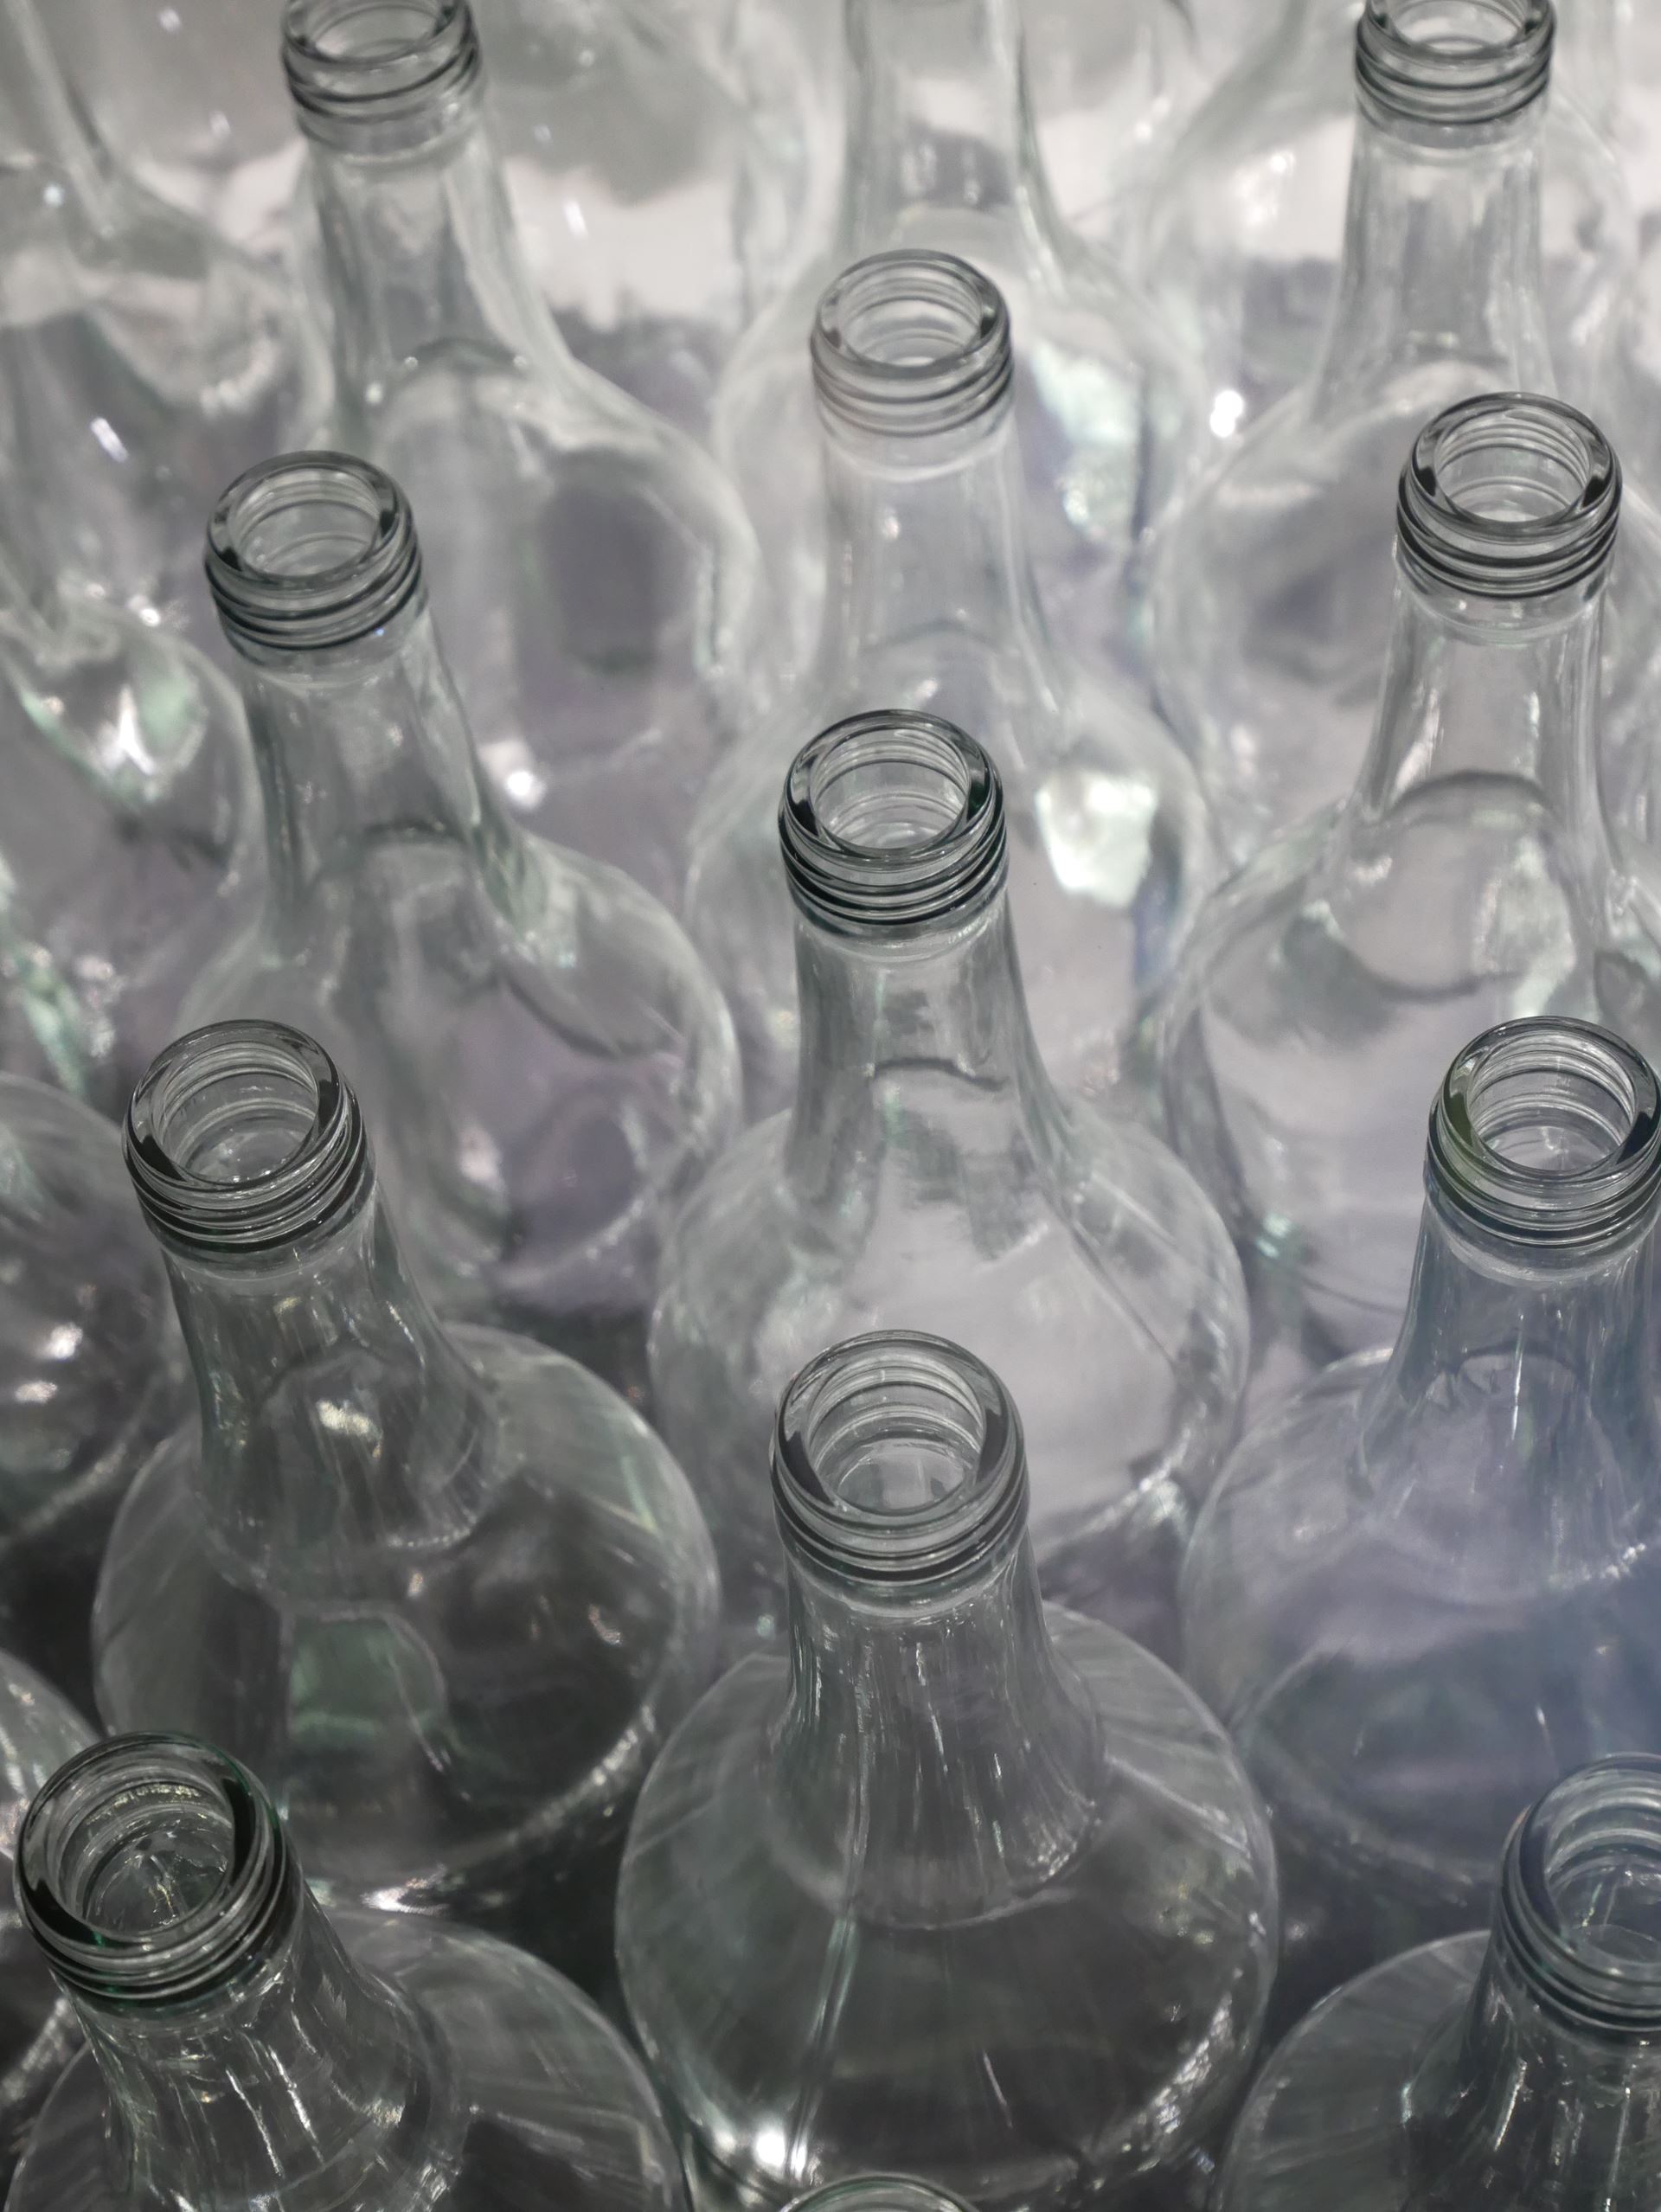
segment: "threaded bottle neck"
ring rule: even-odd
[[[1556,18],[1549,0],[1366,0],[1356,34],[1356,83],[1359,112],[1370,122],[1420,135],[1469,134],[1504,125],[1542,100],[1549,87]]]
[[[941,252],[894,252],[874,254],[847,267],[822,294],[810,340],[810,356],[821,420],[829,433],[879,441],[901,461],[927,442],[929,456],[978,426],[990,431],[1009,417],[1012,394],[1013,357],[1008,309],[997,288],[965,261]]]
[[[283,64],[301,129],[312,141],[343,151],[388,154],[414,150],[441,136],[477,112],[482,87],[482,58],[476,28],[466,0],[288,0],[283,23]]]

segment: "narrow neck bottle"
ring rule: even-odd
[[[202,1404],[199,1512],[221,1552],[249,1581],[279,1592],[351,1588],[460,1541],[484,1506],[490,1477],[494,1420],[487,1397],[407,1274],[376,1196],[366,1134],[356,1100],[322,1048],[298,1032],[265,1023],[225,1023],[191,1033],[161,1054],[136,1092],[125,1132],[127,1164],[141,1208],[163,1250]]]
[[[1601,2212],[1648,2212],[1661,2153],[1661,1930],[1654,1871],[1661,1858],[1661,1760],[1630,1757],[1596,1762],[1559,1784],[1518,1825],[1507,1849],[1493,1933],[1472,1998],[1433,2042],[1414,2076],[1405,2104],[1412,2202],[1431,2212],[1462,2212],[1473,2204],[1523,2204],[1547,2212],[1596,2205]]]
[[[432,2200],[454,2154],[458,2125],[431,2030],[397,1996],[354,1966],[306,1887],[269,1799],[234,1761],[189,1739],[132,1735],[95,1746],[60,1770],[33,1802],[21,1832],[17,1860],[18,1897],[26,1924],[77,2011],[108,2095],[112,2194],[122,2202],[272,2208]]]
[[[1315,420],[1343,420],[1384,381],[1447,367],[1491,388],[1551,391],[1554,382],[1543,304],[1539,215],[1540,131],[1549,79],[1555,21],[1549,0],[1470,0],[1462,36],[1444,39],[1418,30],[1410,0],[1368,0],[1356,31],[1357,124],[1339,279],[1312,389]],[[1456,394],[1429,390],[1427,404]]]
[[[57,60],[38,0],[0,0],[0,173],[6,197],[0,206],[22,211],[29,199],[42,199],[54,210],[71,202],[85,221],[101,233],[116,227],[119,196],[112,163]]]
[[[939,1339],[895,1332],[852,1340],[820,1356],[795,1380],[781,1403],[773,1454],[773,1496],[786,1557],[791,1682],[773,1740],[777,1801],[806,1863],[845,1905],[875,1919],[927,1920],[984,1912],[1050,1879],[1074,1852],[1091,1817],[1099,1769],[1094,1724],[1082,1694],[1050,1645],[1026,1528],[1026,1471],[1019,1420],[997,1378],[967,1353]]]

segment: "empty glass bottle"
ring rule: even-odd
[[[757,549],[735,493],[707,453],[571,359],[519,252],[484,114],[479,43],[465,0],[410,0],[394,16],[331,0],[288,0],[284,51],[291,89],[306,136],[332,311],[341,442],[382,465],[409,492],[420,525],[437,606],[484,762],[513,811],[569,846],[627,868],[663,899],[678,903],[689,808],[730,730],[740,682],[760,683]]]
[[[1661,1447],[1656,1404],[1653,1231],[1661,1199],[1661,1105],[1650,1065],[1613,1034],[1579,1023],[1540,1019],[1507,1024],[1479,1038],[1456,1059],[1431,1117],[1423,1224],[1408,1308],[1394,1349],[1335,1366],[1247,1433],[1228,1465],[1195,1532],[1182,1588],[1184,1670],[1228,1724],[1272,1811],[1286,1912],[1279,2009],[1287,2020],[1339,1980],[1410,1944],[1459,1931],[1484,1917],[1499,1847],[1517,1811],[1565,1771],[1591,1758],[1652,1743],[1661,1630],[1661,1555],[1653,1510]]]
[[[818,298],[840,270],[875,252],[923,248],[958,253],[996,283],[1008,303],[1015,342],[1015,407],[1037,580],[1054,627],[1071,647],[1142,665],[1140,552],[1144,531],[1168,489],[1150,473],[1150,450],[1180,443],[1178,423],[1193,394],[1189,369],[1140,296],[1103,257],[1091,254],[1060,221],[1042,176],[1026,108],[1016,0],[846,0],[847,124],[838,221],[828,247],[755,323],[733,356],[717,396],[713,437],[754,517],[798,660],[811,653],[825,582],[825,523],[807,352]]]
[[[1634,1756],[1589,1765],[1553,1789],[1515,1827],[1504,1852],[1491,1935],[1464,1934],[1395,1959],[1344,1989],[1286,2041],[1259,2080],[1235,2132],[1214,2199],[1220,2212],[1323,2212],[1340,2205],[1403,2212],[1409,2207],[1504,2206],[1556,2212],[1592,2205],[1625,2212],[1654,2202],[1661,2100],[1661,1934],[1654,1872],[1661,1845],[1661,1761]]]
[[[1249,1336],[1240,1273],[1222,1225],[1179,1164],[1152,1133],[1056,1090],[1039,1056],[1027,1011],[1006,894],[1007,830],[998,774],[980,747],[949,722],[889,711],[844,721],[804,747],[786,781],[779,827],[793,903],[802,1030],[795,1109],[752,1129],[715,1166],[678,1217],[667,1243],[650,1349],[657,1414],[712,1521],[734,1631],[782,1633],[780,1568],[764,1482],[766,1439],[779,1390],[824,1342],[869,1326],[937,1324],[998,1364],[1026,1405],[1035,1491],[1034,1543],[1047,1594],[1126,1626],[1157,1649],[1170,1643],[1175,1573],[1194,1510],[1235,1431]]]
[[[446,1333],[407,1274],[375,1185],[364,1125],[351,1092],[315,1042],[277,1024],[239,1022],[200,1030],[167,1048],[136,1094],[126,1130],[127,1164],[146,1218],[163,1249],[201,1399],[201,1423],[183,1422],[150,1459],[126,1497],[106,1550],[93,1622],[99,1709],[111,1728],[176,1727],[259,1757],[317,1879],[336,1894],[413,1912],[446,1912],[514,1935],[593,1981],[608,1961],[610,1890],[629,1806],[665,1734],[708,1679],[719,1599],[710,1543],[679,1469],[639,1418],[586,1370],[525,1339],[481,1329]]]
[[[327,404],[327,369],[308,323],[283,279],[176,208],[151,196],[115,167],[62,77],[34,0],[0,3],[0,125],[6,156],[0,178],[0,383],[10,421],[0,464],[37,521],[39,566],[73,587],[154,619],[184,615],[208,632],[198,561],[202,518],[223,483],[253,459],[311,433]]]
[[[20,1661],[0,1651],[0,2194],[3,2192],[37,2111],[75,2049],[77,2039],[72,2008],[55,1987],[24,1933],[13,1898],[13,1848],[26,1805],[55,1769],[91,1740],[88,1726],[48,1683]]]
[[[1041,1051],[1055,1077],[1099,1101],[1120,1073],[1121,1054],[1220,863],[1220,849],[1193,773],[1165,729],[1135,696],[1069,661],[1054,646],[1034,588],[1012,426],[1011,349],[1008,312],[995,285],[953,256],[911,251],[871,257],[843,273],[821,300],[811,346],[830,525],[830,582],[818,646],[794,715],[769,709],[712,782],[692,832],[686,921],[734,1011],[753,1117],[786,1106],[795,1083],[798,1033],[790,901],[778,848],[778,792],[792,758],[814,728],[877,704],[929,708],[974,730],[1000,771],[1025,986]]]
[[[1411,0],[1369,0],[1356,39],[1356,88],[1361,112],[1342,282],[1316,370],[1195,487],[1162,537],[1155,587],[1160,696],[1189,744],[1237,858],[1346,791],[1367,741],[1388,625],[1391,491],[1411,437],[1436,409],[1482,391],[1554,389],[1543,296],[1538,285],[1538,134],[1549,82],[1554,21],[1548,0],[1469,0],[1465,32],[1446,40]]]
[[[576,2212],[678,2212],[684,2201],[673,2150],[640,2065],[595,2009],[555,1972],[489,1936],[401,1913],[324,1908],[309,1891],[275,1806],[250,1773],[215,1748],[186,1738],[148,1734],[95,1746],[55,1774],[31,1806],[18,1843],[18,1894],[29,1933],[82,2024],[88,2047],[56,2087],[18,2174],[11,2212],[130,2212],[159,2203],[189,2212],[512,2212],[555,2203]]]
[[[1179,1151],[1229,1221],[1257,1297],[1260,1352],[1308,1367],[1391,1339],[1404,1304],[1418,1232],[1425,1102],[1459,1043],[1497,1020],[1536,1012],[1587,1014],[1661,1041],[1660,959],[1611,853],[1596,779],[1600,602],[1620,513],[1620,470],[1594,426],[1560,402],[1501,394],[1450,408],[1421,435],[1401,478],[1394,626],[1372,746],[1347,801],[1271,843],[1215,897],[1189,939],[1162,1014],[1166,1114]]]
[[[342,1061],[370,1108],[415,1267],[443,1310],[523,1330],[586,1360],[632,1391],[642,1388],[645,1330],[665,1220],[736,1125],[740,1074],[730,1021],[713,982],[673,920],[625,875],[534,837],[507,818],[484,783],[427,611],[420,549],[402,492],[369,463],[317,453],[288,456],[247,474],[223,499],[209,529],[208,570],[227,634],[239,658],[271,837],[265,917],[204,975],[190,1003],[194,1019],[266,1013],[317,1033]]]
[[[113,1127],[74,1100],[22,1079],[0,1076],[0,1646],[20,1655],[87,1710],[93,1708],[90,1619],[97,1572],[115,1510],[136,1470],[195,1404],[164,1273],[135,1206]]]
[[[1042,1605],[1029,1540],[1022,1422],[1005,1388],[984,1363],[940,1338],[895,1332],[856,1338],[815,1358],[785,1393],[773,1446],[773,1492],[787,1564],[789,1657],[754,1657],[732,1670],[677,1730],[646,1786],[631,1833],[618,1902],[619,1968],[636,2035],[680,2122],[696,2202],[781,2206],[804,2188],[886,2163],[927,2176],[989,2212],[1104,2202],[1180,2204],[1250,2067],[1273,1960],[1274,1877],[1266,1823],[1220,1727],[1166,1668],[1113,1630]]]

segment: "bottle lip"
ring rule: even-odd
[[[1432,1197],[1457,1223],[1524,1251],[1587,1252],[1602,1248],[1651,1223],[1661,1203],[1661,1102],[1655,1075],[1643,1056],[1620,1037],[1596,1025],[1568,1018],[1538,1017],[1500,1024],[1476,1039],[1454,1060],[1432,1112],[1426,1178]],[[1518,1157],[1521,1137],[1530,1157]]]
[[[964,2202],[937,2184],[912,2176],[872,2172],[825,2183],[794,2199],[786,2212],[970,2212]]]
[[[264,661],[295,653],[314,654],[358,642],[382,632],[424,591],[422,561],[409,503],[401,488],[380,469],[356,457],[327,450],[286,454],[250,468],[223,493],[208,525],[205,558],[207,580],[228,642],[246,657]]]
[[[203,1026],[170,1043],[152,1061],[133,1095],[124,1129],[125,1159],[144,1219],[166,1249],[202,1257],[247,1258],[296,1246],[358,1212],[372,1188],[372,1168],[367,1134],[356,1096],[323,1047],[299,1030],[269,1022],[241,1019]],[[226,1156],[228,1148],[234,1174],[205,1173],[203,1159]]]
[[[1549,90],[1556,19],[1551,0],[1366,0],[1356,33],[1356,84],[1360,110],[1370,121],[1468,130],[1506,121],[1539,101]],[[1416,35],[1420,22],[1429,27]]]
[[[1028,1481],[1022,1423],[1004,1387],[991,1369],[958,1344],[922,1332],[883,1330],[847,1340],[824,1351],[799,1371],[780,1398],[771,1458],[775,1512],[786,1553],[798,1562],[888,1592],[923,1590],[955,1579],[989,1558],[1026,1526]]]
[[[818,304],[808,348],[821,419],[829,426],[894,439],[933,438],[1009,414],[1012,392],[1013,359],[1009,310],[998,288],[969,263],[948,253],[900,250],[870,255],[845,268],[825,290]]]
[[[1606,571],[1618,537],[1623,479],[1618,458],[1601,433],[1587,417],[1556,399],[1512,392],[1485,394],[1459,403],[1436,416],[1418,435],[1399,482],[1397,551],[1404,570],[1417,583],[1506,601],[1545,596],[1589,582]]]
[[[1007,837],[1001,781],[984,748],[955,725],[931,715],[890,709],[853,715],[818,734],[798,752],[786,779],[778,817],[784,866],[792,898],[802,914],[837,933],[887,936],[915,933],[980,911],[1004,887],[1007,875]]]
[[[1504,1856],[1496,1922],[1497,1939],[1539,2002],[1577,2030],[1618,2037],[1653,2037],[1661,2026],[1661,1756],[1631,1754],[1602,1759],[1574,1772],[1554,1786],[1515,1824]],[[1648,1911],[1626,1920],[1618,1914],[1624,1878],[1632,1903]]]
[[[58,1980],[75,1995],[132,2010],[192,2004],[235,1979],[249,1963],[266,1957],[300,1895],[299,1876],[285,1832],[264,1790],[243,1767],[215,1747],[187,1736],[157,1733],[119,1736],[81,1751],[56,1771],[33,1799],[20,1826],[15,1881],[20,1913]],[[137,1859],[154,1869],[154,1924],[124,1927],[99,1907],[123,1867]],[[163,1904],[164,1856],[170,1848],[179,1855],[170,1903],[186,1891],[187,1901],[170,1911]]]
[[[483,55],[468,0],[285,0],[282,40],[284,69],[301,130],[311,140],[346,151],[401,151],[428,143],[474,104],[482,78]]]

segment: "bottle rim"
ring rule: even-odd
[[[167,1045],[151,1063],[133,1094],[123,1131],[125,1163],[144,1218],[165,1248],[183,1254],[243,1258],[292,1248],[360,1210],[373,1183],[369,1142],[356,1098],[324,1049],[304,1032],[273,1022],[237,1019],[202,1027]],[[205,1162],[224,1159],[232,1146],[234,1173],[208,1172]]]
[[[1606,572],[1617,540],[1622,497],[1622,473],[1614,452],[1596,425],[1577,410],[1554,398],[1510,391],[1480,395],[1443,410],[1418,434],[1399,482],[1396,544],[1402,567],[1415,582],[1505,601],[1544,596],[1586,584]]]
[[[210,1745],[184,1735],[157,1733],[121,1735],[80,1751],[48,1778],[30,1805],[19,1830],[15,1872],[19,1912],[55,1976],[74,1994],[127,2009],[174,2007],[199,2002],[268,1954],[282,1923],[297,1907],[301,1883],[285,1833],[265,1791],[240,1764]],[[138,1853],[153,1864],[167,1847],[187,1856],[191,1894],[177,1910],[168,1910],[157,1882],[152,1925],[121,1925],[100,1905],[112,1877]]]
[[[859,2175],[827,2183],[795,2198],[786,2212],[971,2212],[962,2201],[936,2183],[912,2176],[881,2172]]]
[[[1601,1248],[1652,1222],[1661,1202],[1661,1095],[1648,1061],[1624,1039],[1594,1024],[1563,1017],[1533,1017],[1502,1024],[1477,1037],[1453,1061],[1432,1111],[1427,1165],[1427,1188],[1443,1212],[1467,1228],[1523,1249],[1580,1252]]]
[[[1355,66],[1357,102],[1363,114],[1374,122],[1468,130],[1504,122],[1534,106],[1549,90],[1555,31],[1555,13],[1550,0],[1454,0],[1463,29],[1448,25],[1449,0],[1367,0],[1356,29]],[[1427,35],[1414,32],[1421,20],[1431,25]]]
[[[204,568],[226,639],[243,656],[261,660],[290,653],[319,653],[378,634],[424,593],[421,555],[407,498],[393,479],[365,459],[325,450],[282,455],[247,470],[222,495],[208,525]]]
[[[426,142],[471,102],[482,80],[481,48],[468,0],[285,0],[282,37],[283,65],[302,132],[314,140],[346,151],[402,151]]]
[[[1013,356],[1008,306],[997,285],[962,258],[940,251],[896,250],[868,256],[843,269],[821,295],[808,344],[814,386],[822,420],[829,426],[894,439],[933,438],[1007,414],[1012,401]]]
[[[778,818],[786,881],[798,911],[818,925],[843,934],[904,935],[977,913],[1003,889],[1007,875],[1007,837],[1001,781],[985,751],[962,730],[939,716],[891,708],[850,716],[818,734],[798,753],[786,779]]]
[[[1518,1820],[1509,1838],[1502,1868],[1496,1924],[1497,1940],[1540,2003],[1576,2029],[1617,2037],[1651,2037],[1661,2032],[1661,1756],[1626,1754],[1594,1761],[1562,1779]],[[1643,1876],[1626,1884],[1632,1902],[1648,1907],[1651,1925],[1634,1927],[1616,1918],[1611,1909],[1622,1874]],[[1595,1888],[1595,1899],[1579,1903],[1588,1883]]]
[[[781,1396],[774,1431],[771,1473],[776,1516],[786,1553],[799,1563],[888,1591],[927,1589],[972,1570],[1025,1529],[1029,1483],[1022,1425],[1007,1390],[991,1369],[959,1344],[916,1330],[881,1330],[845,1340],[818,1355],[798,1372]]]

